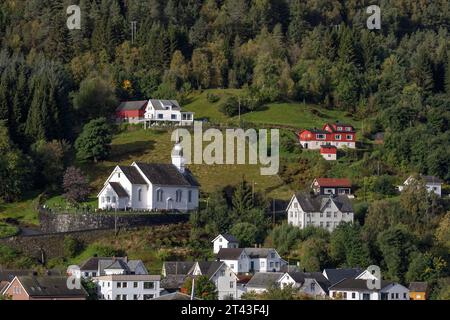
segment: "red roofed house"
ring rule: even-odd
[[[138,123],[142,119],[143,119],[145,114],[147,103],[148,105],[148,100],[143,100],[141,101],[128,101],[122,102],[116,110],[116,119],[120,122]]]
[[[329,194],[344,195],[352,195],[352,184],[350,180],[346,178],[316,178],[313,182],[311,186],[315,194],[325,195]]]
[[[301,144],[303,148],[308,149],[319,149],[325,145],[331,145],[340,148],[345,147],[355,149],[356,147],[356,134],[355,130],[353,126],[348,124],[342,124],[338,122],[332,124],[326,123],[321,130],[319,129],[315,129],[303,130],[299,132],[298,137]]]
[[[337,147],[329,145],[325,145],[321,147],[320,152],[324,159],[329,161],[333,161],[337,160]]]

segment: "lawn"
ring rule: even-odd
[[[12,225],[1,222],[0,223],[0,238],[3,238],[13,236],[17,234],[19,230],[18,228]]]
[[[25,195],[24,200],[12,203],[2,204],[0,202],[0,219],[13,219],[19,221],[22,225],[35,226],[39,225],[36,207],[37,207],[38,192],[34,192]]]

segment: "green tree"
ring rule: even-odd
[[[105,118],[100,118],[91,121],[83,127],[83,131],[76,140],[75,145],[77,159],[84,161],[92,160],[95,162],[107,158],[110,152],[110,146],[112,139],[112,131],[110,126]]]
[[[279,254],[284,255],[289,254],[290,250],[299,243],[301,233],[299,228],[286,223],[281,224],[283,225],[279,225],[274,228],[273,229],[270,234],[270,238],[272,239],[273,244],[279,253]]]
[[[237,223],[231,228],[230,233],[234,235],[239,241],[240,246],[243,247],[249,247],[253,246],[256,242],[257,238],[257,234],[258,230],[256,226],[252,224],[244,222],[240,222],[242,223]]]
[[[216,288],[214,284],[209,280],[208,276],[203,275],[195,277],[194,283],[194,297],[204,300],[218,300],[218,293]],[[188,277],[182,287],[182,291],[190,295],[192,291],[192,283],[193,281],[191,277]]]

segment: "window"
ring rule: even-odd
[[[351,135],[347,135],[346,138],[348,140],[352,140],[353,138],[353,136]]]
[[[274,263],[272,262],[270,262],[270,268],[273,268],[274,267]]]
[[[171,114],[171,118],[172,120],[176,120],[177,119],[177,115],[175,114]]]
[[[327,211],[329,212],[326,212],[326,216],[327,218],[331,218],[331,212]]]
[[[189,190],[188,193],[188,202],[191,203],[192,201],[192,190]]]
[[[134,294],[133,296],[133,300],[138,300],[138,295]]]
[[[230,288],[234,288],[234,282],[232,281],[230,281]]]
[[[310,287],[311,291],[311,292],[315,292],[315,283],[313,283],[315,282],[311,283]]]
[[[123,282],[122,286],[123,288],[127,288],[127,282]]]
[[[344,292],[343,294],[343,298],[346,299],[347,297],[347,292]]]
[[[351,131],[353,129],[350,127],[346,127],[346,131]]]
[[[138,282],[134,282],[133,285],[134,288],[137,288],[138,286]]]
[[[163,119],[163,114],[158,114],[158,119]]]
[[[322,222],[320,222],[320,227],[323,227],[324,223]]]
[[[352,295],[352,299],[355,299],[356,297],[356,293],[353,292]]]
[[[337,218],[337,212],[334,212],[334,218]]]
[[[325,139],[325,135],[323,134],[316,134],[316,139],[320,140],[324,140]]]
[[[398,298],[399,300],[399,293],[396,293],[395,295],[397,300]]]
[[[330,222],[327,221],[326,223],[326,227],[329,228],[330,226]]]
[[[116,295],[115,298],[115,300],[120,300],[120,295]]]
[[[177,190],[176,193],[176,202],[181,202],[182,200],[182,190]]]
[[[107,203],[110,203],[111,202],[111,198],[108,196],[107,198],[106,196]]]
[[[127,300],[127,295],[122,295],[122,300]]]
[[[391,293],[391,300],[395,299],[394,298],[394,293]]]
[[[144,301],[145,300],[149,300],[153,298],[155,296],[152,294],[147,294],[143,296]]]
[[[155,286],[154,282],[144,282],[144,289],[148,290],[149,289],[154,289],[155,287]]]
[[[234,264],[230,264],[230,268],[233,269],[234,269]]]
[[[159,189],[157,191],[157,200],[158,202],[162,202],[163,200],[163,190]]]
[[[116,198],[114,195],[112,198],[112,203],[116,203]]]
[[[117,288],[121,288],[121,284],[123,284],[121,282],[117,282]]]
[[[275,253],[272,252],[271,254],[271,258],[274,259],[275,257]]]
[[[94,272],[92,274],[93,277],[96,277],[96,274],[98,273]]]
[[[223,270],[220,271],[220,276],[225,276],[225,271]]]
[[[341,140],[342,138],[342,136],[340,135],[335,135],[335,140]]]
[[[343,128],[341,127],[337,127],[338,132],[339,131],[342,131]]]
[[[140,189],[138,189],[138,201],[142,201],[142,190]]]
[[[320,215],[321,218],[323,218],[323,212],[321,212]]]
[[[119,172],[118,174],[118,178],[120,178],[121,177],[121,173]]]
[[[404,299],[407,299],[407,293],[404,293],[403,296]]]
[[[298,207],[298,203],[294,203],[294,208],[297,209]]]

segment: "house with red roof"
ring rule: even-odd
[[[339,195],[352,195],[352,184],[350,180],[346,178],[317,178],[312,182],[311,188],[316,195],[326,195],[330,194]]]
[[[337,147],[329,145],[325,145],[321,147],[320,152],[320,153],[325,160],[329,161],[333,161],[337,160]]]
[[[148,102],[148,100],[143,100],[139,101],[126,101],[122,102],[116,110],[116,118],[118,122],[123,122],[136,123],[140,122],[140,120],[144,118],[145,112]]]
[[[356,149],[356,132],[353,126],[349,124],[344,124],[337,122],[333,124],[325,123],[321,129],[313,128],[315,129],[307,129],[303,130],[298,133],[298,137],[299,141],[303,148],[316,150],[321,148],[326,145],[334,146],[337,148],[341,148],[348,147],[346,148]]]

